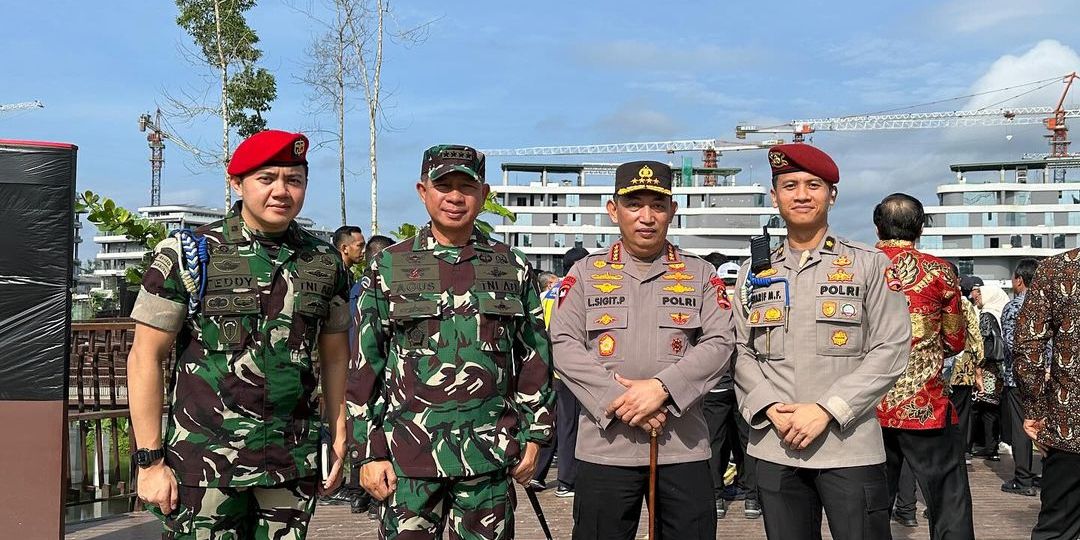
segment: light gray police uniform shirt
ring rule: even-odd
[[[575,458],[592,463],[620,466],[649,465],[649,434],[606,414],[607,407],[626,390],[614,377],[616,373],[628,379],[659,378],[668,388],[672,400],[666,409],[668,419],[659,438],[658,463],[667,464],[706,460],[710,455],[708,431],[702,409],[702,397],[713,388],[728,365],[734,347],[733,310],[722,284],[710,263],[668,244],[658,258],[640,269],[618,241],[605,252],[589,256],[575,264],[562,284],[550,324],[555,369],[581,403]]]
[[[869,246],[835,237],[828,231],[818,247],[812,250],[800,267],[801,252],[792,251],[786,242],[772,253],[772,277],[787,278],[790,286],[790,313],[785,309],[784,286],[781,282],[748,292],[744,285],[750,261],[742,266],[736,286],[735,313],[737,352],[735,379],[739,409],[751,427],[748,454],[778,464],[803,468],[832,468],[880,464],[886,460],[876,406],[905,369],[910,351],[910,321],[905,298],[886,255]],[[833,416],[826,430],[804,451],[788,449],[764,412],[776,403],[817,403]]]

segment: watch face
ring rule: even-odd
[[[143,467],[149,465],[149,453],[145,450],[138,450],[134,456],[136,464]]]

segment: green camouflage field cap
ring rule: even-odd
[[[435,180],[452,172],[463,172],[480,182],[485,182],[485,158],[484,154],[471,147],[462,145],[436,145],[425,150],[423,158],[421,172],[421,179]]]

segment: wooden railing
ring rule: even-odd
[[[126,499],[128,511],[135,508],[135,478],[130,459],[134,437],[130,427],[130,415],[128,407],[127,358],[134,336],[134,322],[129,319],[107,320],[72,324],[68,400],[69,404],[68,423],[69,447],[66,505],[71,507]],[[164,362],[165,388],[169,387],[173,358],[171,354]]]

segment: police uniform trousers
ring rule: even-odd
[[[1033,443],[1023,429],[1024,412],[1018,388],[1006,386],[1003,390],[1003,395],[1001,401],[1003,431],[1008,434],[1008,442],[1012,447],[1012,453],[1015,464],[1013,481],[1024,487],[1032,487],[1035,477],[1033,466]]]
[[[744,490],[746,499],[757,499],[755,458],[746,453],[749,431],[749,426],[739,413],[734,389],[717,392],[713,391],[706,394],[703,400],[703,410],[710,434],[710,445],[712,454],[709,462],[714,490],[718,499],[725,487],[724,477],[730,458],[738,468],[738,475],[735,485]]]
[[[204,540],[222,538],[253,540],[301,540],[305,538],[307,527],[315,505],[316,477],[309,477],[267,487],[205,487],[178,485],[178,506],[171,514],[163,515],[155,506],[147,506],[148,510],[162,520],[164,528],[162,540]]]
[[[922,490],[928,508],[930,537],[935,540],[961,540],[974,539],[971,495],[966,467],[955,424],[942,428],[925,430],[882,428],[883,439],[886,451],[886,467],[889,484],[890,502],[897,496],[902,467],[906,462]]]
[[[556,394],[556,441],[552,444],[541,449],[536,473],[534,479],[544,484],[555,454],[558,453],[557,481],[559,486],[574,491],[577,463],[575,456],[575,452],[580,404],[572,392],[560,378],[553,378],[553,387]]]
[[[509,540],[514,538],[514,509],[516,502],[512,480],[505,469],[468,477],[439,477],[435,478],[397,477],[396,489],[380,507],[380,540],[437,540],[443,538],[443,532],[449,522],[447,538],[451,540]]]
[[[1037,523],[1032,532],[1031,540],[1075,540],[1080,537],[1080,454],[1053,448],[1049,448],[1043,462],[1043,477],[1041,481],[1041,508]]]
[[[822,513],[823,507],[833,540],[890,540],[891,536],[889,509],[892,502],[888,494],[885,464],[825,469],[809,469],[783,465],[759,459],[757,463],[758,498],[762,506],[767,538],[771,540],[821,540]]]
[[[636,537],[643,503],[648,496],[649,466],[630,467],[602,465],[579,460],[573,511],[574,523],[572,540],[631,540]],[[716,515],[711,477],[707,460],[657,466],[656,521],[658,540],[714,540],[716,536]]]

